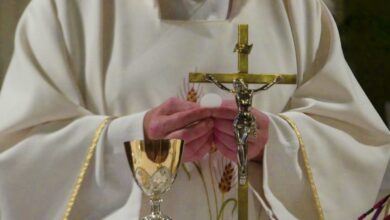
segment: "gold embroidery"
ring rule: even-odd
[[[219,181],[218,187],[222,195],[221,201],[223,202],[223,205],[222,205],[218,215],[218,220],[220,219],[224,219],[224,212],[223,212],[226,205],[224,205],[225,203],[225,194],[229,192],[232,188],[233,184],[234,171],[235,171],[233,166],[231,162],[229,162],[229,163],[225,165],[222,175]]]
[[[324,215],[320,200],[315,182],[313,173],[311,168],[310,163],[304,142],[301,134],[299,130],[294,121],[293,121],[288,117],[284,115],[280,114],[279,115],[280,117],[286,121],[291,126],[295,133],[298,139],[299,143],[300,150],[303,160],[303,162],[306,174],[311,188],[313,199],[314,200],[319,219],[324,220]]]
[[[113,117],[108,117],[104,119],[104,120],[99,126],[96,130],[90,145],[88,149],[87,154],[83,163],[76,181],[72,191],[72,193],[67,203],[66,209],[64,214],[63,216],[63,220],[68,220],[69,217],[71,213],[77,198],[88,168],[92,159],[101,134],[110,121],[114,119]]]
[[[218,149],[215,143],[212,143],[211,148],[209,153],[212,154],[216,152],[217,152]]]
[[[226,193],[230,191],[232,187],[233,181],[234,172],[234,168],[231,162],[229,162],[225,167],[221,178],[219,182],[218,186],[221,192],[222,193]]]
[[[199,175],[201,178],[204,188],[207,200],[209,216],[210,220],[212,219],[211,208],[209,194],[205,178],[204,177],[201,166],[198,163],[194,162],[193,163],[194,165],[199,174]]]
[[[187,79],[185,78],[184,77],[182,89],[181,87],[180,92],[180,93],[179,97],[187,101],[197,103],[202,95],[203,91],[202,92],[202,87],[198,84],[197,84],[196,88],[194,83],[189,83]]]
[[[217,218],[217,220],[222,220],[224,219],[223,214],[224,211],[228,204],[232,203],[233,206],[231,214],[233,216],[235,211],[237,207],[237,203],[238,203],[237,199],[233,198],[229,198],[231,199],[224,200],[222,204],[219,212]]]
[[[212,161],[214,161],[217,154],[216,154],[209,152],[208,165],[209,170],[211,178],[212,188],[214,197],[215,207],[215,213],[218,213],[218,201],[216,192],[215,181],[215,173],[213,172],[214,170],[212,168]],[[215,144],[212,144],[212,145],[216,148]]]
[[[197,102],[198,100],[198,95],[193,86],[188,92],[187,97],[187,101],[192,102]]]
[[[385,213],[384,211],[385,215],[383,216],[388,216],[389,215],[390,207],[390,198],[388,198],[386,202],[385,209]]]
[[[221,197],[221,205],[216,204],[217,208],[217,220],[224,220],[224,214],[228,204],[232,204],[231,216],[233,216],[237,208],[238,203],[236,198],[225,198],[226,194],[227,196],[230,191],[237,186],[237,168],[236,164],[220,155],[216,154],[215,160],[215,177],[218,183],[217,188],[219,190]]]

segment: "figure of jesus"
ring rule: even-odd
[[[235,98],[236,104],[238,109],[238,113],[234,120],[233,124],[235,136],[237,141],[237,160],[239,164],[239,171],[242,177],[247,177],[247,147],[247,143],[249,135],[255,136],[257,129],[256,119],[251,113],[252,101],[254,93],[261,91],[267,90],[280,81],[283,77],[278,76],[271,82],[264,85],[256,89],[249,89],[247,84],[245,83],[243,79],[239,78],[233,81],[233,89],[228,88],[221,83],[216,80],[213,76],[208,74],[206,77],[207,80],[213,83],[221,89],[228,92],[233,94]],[[244,179],[239,181],[245,181]]]

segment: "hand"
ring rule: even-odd
[[[201,108],[198,104],[181,100],[177,98],[170,98],[162,104],[146,113],[144,120],[144,133],[146,138],[153,139],[181,139],[185,141],[183,156],[183,161],[186,162],[200,160],[210,151],[213,140],[213,121],[211,117],[212,111],[206,108]]]
[[[233,127],[233,122],[238,112],[235,101],[233,100],[223,100],[221,107],[214,109],[212,115],[214,119],[214,142],[221,153],[226,157],[234,161],[237,161],[237,147],[236,140]],[[248,141],[249,146],[248,149],[248,160],[262,161],[264,147],[268,140],[268,136],[269,120],[268,116],[261,112],[253,108],[252,107],[251,113],[256,119],[256,123],[257,127],[256,136],[249,136]]]

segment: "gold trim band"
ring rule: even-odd
[[[96,130],[90,145],[88,148],[87,154],[83,163],[81,167],[80,171],[73,188],[72,193],[67,203],[67,205],[63,216],[63,220],[68,220],[73,208],[77,198],[89,166],[93,157],[97,145],[101,135],[106,126],[115,118],[113,117],[106,117]]]
[[[295,133],[298,139],[304,166],[306,174],[307,175],[310,186],[312,193],[313,198],[316,208],[317,214],[318,212],[318,217],[320,220],[324,220],[324,215],[320,200],[315,182],[313,173],[311,168],[310,163],[304,142],[301,134],[298,128],[293,120],[286,116],[281,114],[279,114],[280,117],[286,121],[291,126]]]

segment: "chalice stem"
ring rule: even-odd
[[[150,198],[151,213],[152,215],[157,216],[161,216],[161,210],[160,206],[163,201],[161,198],[152,198],[151,200]]]
[[[160,197],[154,197],[150,199],[150,203],[151,209],[150,215],[147,216],[142,219],[143,220],[172,220],[171,218],[163,214],[162,213],[160,207],[160,206],[163,201]]]

